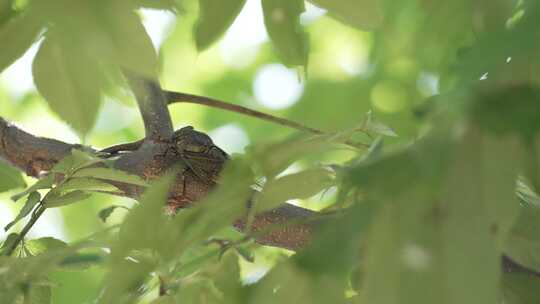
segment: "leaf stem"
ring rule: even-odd
[[[11,243],[9,248],[6,249],[5,254],[7,256],[11,256],[11,255],[18,246],[24,239],[26,235],[37,221],[44,212],[46,208],[41,204],[40,204],[32,214],[31,218],[30,219],[26,224],[22,230],[13,243]]]

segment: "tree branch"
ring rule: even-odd
[[[71,153],[72,148],[81,148],[81,145],[72,145],[51,139],[36,137],[19,129],[0,118],[0,157],[34,177],[39,177],[40,173],[44,173],[48,171],[60,160]],[[159,177],[175,164],[184,160],[173,154],[167,152],[169,147],[165,145],[149,145],[145,148],[128,153],[115,160],[113,167],[140,176],[145,179],[153,179]],[[188,170],[178,177],[169,194],[169,200],[176,208],[184,207],[205,197],[212,189],[214,184],[203,181],[192,172]],[[290,249],[297,249],[308,242],[310,227],[300,223],[296,229],[292,226],[271,231],[268,235],[262,235],[257,240],[262,244],[284,247]],[[282,207],[256,216],[253,225],[253,231],[260,231],[269,224],[284,224],[291,220],[303,219],[315,213],[312,211],[287,204]],[[144,190],[139,187],[114,183],[119,188],[124,191],[125,195],[137,199]],[[219,171],[223,164],[217,162],[212,170]],[[238,229],[242,229],[242,220],[234,224]]]
[[[138,76],[128,72],[123,73],[128,80],[128,82],[136,98],[143,120],[145,128],[145,138],[154,141],[162,141],[170,139],[172,136],[174,131],[172,122],[165,98],[158,82]]]
[[[309,127],[290,120],[278,117],[254,110],[238,105],[207,97],[201,96],[178,92],[167,91],[163,91],[168,104],[179,103],[189,103],[203,105],[228,111],[246,115],[295,129],[301,131],[317,135],[325,134],[324,131]]]
[[[261,244],[295,250],[305,247],[309,243],[320,223],[321,213],[284,203],[281,207],[256,215],[250,230],[256,241]],[[81,145],[72,145],[51,139],[36,137],[10,124],[0,117],[0,157],[26,172],[30,176],[39,177],[40,173],[50,170],[59,160],[68,155],[73,148],[81,148]],[[156,178],[180,160],[173,157],[167,157],[167,145],[149,145],[148,148],[129,153],[117,159],[114,165],[118,169],[137,174],[144,178]],[[169,194],[170,200],[178,202],[179,207],[185,206],[191,202],[195,202],[203,198],[212,189],[213,185],[206,183],[189,171],[185,171],[176,181]],[[501,261],[504,272],[519,272],[534,276],[540,276],[538,272],[520,265],[515,262],[505,255]],[[137,199],[143,191],[130,186],[114,184],[124,191],[126,195]],[[233,224],[236,229],[243,231],[245,227],[245,220],[238,220]],[[22,232],[26,233],[29,228],[25,228]]]
[[[4,159],[16,167],[24,171],[28,176],[39,177],[40,173],[49,170],[61,159],[70,154],[71,149],[82,146],[69,144],[56,140],[52,139],[36,137],[24,131],[9,123],[0,117],[0,158]]]
[[[249,116],[273,123],[315,135],[323,135],[328,133],[321,130],[306,126],[294,121],[278,117],[254,110],[238,105],[215,99],[203,96],[196,95],[178,92],[168,91],[163,91],[168,104],[181,103],[189,103],[203,105]],[[362,149],[369,148],[369,145],[348,140],[343,143],[353,147]]]

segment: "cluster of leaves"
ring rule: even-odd
[[[0,292],[0,298],[7,303],[17,303],[18,299],[27,303],[50,303],[52,283],[47,279],[47,274],[55,269],[80,269],[102,261],[102,254],[96,253],[79,253],[81,250],[99,246],[99,242],[89,240],[68,246],[62,241],[48,237],[28,241],[24,240],[25,233],[29,231],[25,228],[21,233],[11,233],[2,245],[2,263],[5,270],[2,274],[2,284]],[[146,182],[135,176],[103,166],[102,160],[89,153],[74,149],[71,155],[66,157],[53,168],[50,173],[22,192],[13,196],[12,200],[16,202],[26,197],[25,202],[16,218],[4,228],[7,231],[18,222],[31,214],[31,218],[26,227],[31,228],[33,224],[46,209],[59,207],[82,201],[95,192],[120,193],[120,189],[105,181],[112,181],[140,186],[149,186]],[[20,185],[5,183],[5,189],[16,188]],[[16,182],[20,176],[15,175]]]

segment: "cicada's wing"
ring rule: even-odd
[[[218,176],[225,162],[228,158],[227,154],[216,146],[212,146],[210,149],[205,152],[199,153],[184,151],[183,156],[187,165],[194,173],[194,174],[200,178],[204,181],[209,181],[216,182]]]

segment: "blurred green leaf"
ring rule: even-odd
[[[531,206],[532,207],[522,207],[520,215],[512,229],[510,234],[504,245],[504,252],[515,261],[524,266],[540,272],[540,208]]]
[[[100,17],[104,27],[102,29],[105,34],[109,36],[109,41],[114,48],[114,60],[122,69],[136,73],[149,78],[157,78],[158,74],[158,62],[156,52],[148,35],[139,17],[134,11],[128,1],[108,1],[105,5],[101,5]]]
[[[31,10],[11,19],[4,23],[0,23],[0,41],[4,41],[3,45],[0,51],[0,73],[25,53],[28,48],[35,42],[42,28],[43,24],[41,17],[36,11]]]
[[[139,201],[140,203],[128,213],[122,225],[119,235],[119,241],[117,245],[116,254],[120,255],[125,254],[134,249],[154,248],[159,247],[160,237],[165,233],[167,221],[164,212],[167,200],[169,187],[174,179],[174,174],[170,173],[152,184],[144,193]]]
[[[232,24],[247,0],[218,1],[206,0],[199,0],[199,18],[194,28],[194,33],[195,43],[198,51],[203,51],[209,47],[221,37]]]
[[[187,277],[198,271],[213,260],[217,260],[219,256],[221,249],[216,249],[190,259],[182,263],[178,271],[175,275],[179,278]]]
[[[430,187],[416,188],[401,192],[398,196],[387,196],[385,205],[378,216],[370,233],[362,288],[364,301],[380,303],[463,303],[467,302],[486,303],[496,303],[500,272],[500,253],[503,241],[507,237],[519,206],[515,201],[514,190],[518,159],[516,155],[519,150],[516,138],[495,138],[484,134],[474,127],[464,132],[456,147],[449,151],[453,154],[450,167],[444,176],[438,176],[445,181],[434,189]]]
[[[49,286],[36,286],[32,285],[27,292],[24,297],[24,304],[48,304],[52,303],[52,294],[51,287]]]
[[[504,274],[502,277],[502,299],[503,303],[508,304],[519,304],[540,303],[540,293],[538,293],[540,286],[540,278],[517,273],[515,274],[509,273],[511,274]]]
[[[258,199],[257,209],[260,211],[274,208],[290,199],[303,199],[308,198],[331,186],[333,179],[332,177],[333,173],[328,168],[314,168],[291,174],[269,181],[264,188]]]
[[[91,191],[118,192],[120,190],[112,184],[99,180],[91,178],[81,177],[79,178],[71,178],[54,189],[55,194],[61,194],[70,191],[74,190]]]
[[[0,193],[10,190],[18,188],[26,187],[26,184],[24,180],[20,171],[0,161]]]
[[[306,66],[308,62],[308,55],[309,43],[308,36],[304,31],[299,22],[299,17],[301,13],[305,11],[304,0],[263,0],[262,4],[266,28],[278,54],[283,62],[289,66]]]
[[[170,186],[175,177],[175,172],[171,172],[155,182],[145,191],[140,200],[140,204],[133,208],[126,217],[120,229],[117,242],[113,243],[111,257],[112,262],[106,277],[107,286],[99,303],[123,303],[129,299],[138,297],[137,289],[142,285],[156,265],[154,260],[143,259],[143,256],[139,256],[136,263],[125,258],[136,250],[167,248],[175,248],[169,239],[162,243],[168,233],[167,229],[171,228],[164,212]]]
[[[64,194],[49,195],[44,199],[43,203],[46,208],[51,208],[63,206],[79,202],[90,197],[92,194],[79,190],[68,192]]]
[[[370,201],[359,201],[346,210],[342,210],[342,214],[334,218],[328,219],[320,224],[319,231],[309,246],[302,251],[298,252],[293,258],[295,265],[314,276],[323,276],[346,280],[353,265],[360,264],[363,257],[361,253],[361,245],[366,243],[368,234],[368,229],[378,211],[380,204]],[[321,259],[326,262],[320,263]]]
[[[344,170],[344,182],[355,186],[360,189],[369,189],[369,194],[384,197],[393,197],[404,191],[408,191],[417,186],[423,188],[431,186],[436,189],[440,182],[440,178],[445,172],[448,166],[451,151],[453,142],[441,139],[447,136],[446,132],[442,132],[429,135],[419,141],[415,145],[400,149],[396,149],[388,153],[366,159],[365,161],[360,161]],[[414,184],[409,183],[412,180],[416,180]]]
[[[15,219],[4,227],[4,230],[7,231],[14,225],[19,221],[28,215],[40,201],[41,200],[41,196],[39,192],[34,191],[30,193],[26,202]]]
[[[0,0],[0,29],[2,25],[2,24],[7,21],[13,16],[15,12],[13,8],[13,4],[14,0]]]
[[[72,149],[70,155],[68,155],[58,162],[51,170],[51,172],[72,175],[78,170],[87,166],[88,166],[104,161],[84,151],[77,149]]]
[[[398,136],[393,129],[379,121],[374,118],[371,111],[366,115],[366,120],[363,124],[361,130],[365,132],[372,133],[379,135],[394,137]]]
[[[332,147],[332,144],[327,136],[318,136],[313,138],[299,137],[290,138],[277,143],[265,144],[260,144],[256,146],[248,147],[247,152],[247,158],[252,161],[255,165],[260,167],[261,173],[268,178],[272,178],[284,170],[295,161],[304,156],[327,150]]]
[[[207,239],[214,233],[230,225],[239,218],[245,215],[248,200],[253,191],[250,187],[253,181],[253,176],[250,168],[244,160],[240,159],[233,159],[228,161],[227,166],[221,174],[222,183],[215,189],[195,207],[184,211],[178,214],[171,223],[172,227],[167,230],[166,239],[165,243],[175,242],[176,248],[169,246],[169,248],[161,246],[160,250],[164,253],[172,254],[175,251],[179,252],[183,249],[190,245],[194,245]]]
[[[17,234],[19,233],[10,233],[3,242],[1,247],[0,248],[1,255],[0,256],[4,256],[4,250],[11,247],[17,239],[19,235]]]
[[[98,65],[89,58],[73,49],[61,44],[54,36],[48,35],[42,44],[34,60],[33,67],[33,74],[36,85],[39,91],[46,99],[51,109],[70,125],[83,137],[89,132],[94,125],[101,102],[101,98]]]
[[[180,287],[176,295],[177,300],[180,302],[207,304],[208,303],[243,303],[244,295],[242,286],[239,275],[240,271],[236,254],[228,251],[219,262],[216,258],[216,262],[207,264],[203,268],[199,269],[199,275],[192,280],[187,280]]]
[[[43,253],[47,251],[52,250],[65,249],[68,245],[64,241],[51,237],[44,237],[42,238],[29,240],[25,241],[25,246],[30,253],[35,256]]]
[[[118,205],[112,205],[114,206],[110,206],[99,211],[98,216],[103,222],[106,222],[108,218],[113,212],[115,209],[119,208],[128,209],[124,206]]]
[[[539,207],[540,209],[540,198],[525,182],[521,177],[517,182],[516,192],[518,197],[521,201],[526,207]]]
[[[501,86],[494,87],[493,85],[488,84],[475,88],[475,99],[471,106],[471,114],[476,121],[483,127],[497,134],[517,133],[522,135],[527,139],[533,139],[540,130],[540,89],[528,84],[522,85],[512,85],[507,87]],[[511,104],[507,100],[512,100]]]
[[[378,0],[358,0],[354,1],[344,0],[308,0],[321,8],[328,10],[329,14],[337,19],[342,21],[347,24],[354,26],[362,30],[373,30],[377,28],[382,24],[383,16],[382,1]]]
[[[174,296],[170,296],[166,295],[167,296],[161,296],[157,299],[153,300],[150,304],[178,304],[177,300]]]
[[[35,183],[24,191],[15,195],[10,198],[14,201],[17,201],[21,198],[29,194],[38,190],[51,188],[52,187],[54,183],[54,179],[53,175],[50,174],[43,177],[40,179]]]
[[[147,280],[151,271],[155,268],[156,265],[150,261],[146,260],[121,259],[115,261],[114,264],[109,267],[110,270],[105,279],[106,288],[104,290],[97,303],[101,303],[105,304],[112,303],[132,303],[141,295],[140,291],[144,284]]]
[[[346,286],[346,281],[341,280],[337,280],[333,277],[315,276],[301,268],[297,267],[294,263],[288,262],[274,268],[260,281],[253,287],[253,291],[250,298],[253,298],[256,303],[266,304],[273,303],[296,303],[300,304],[317,303],[346,303],[344,290]]]
[[[86,168],[78,171],[73,174],[73,177],[88,177],[119,182],[135,185],[143,186],[147,187],[149,184],[138,176],[126,173],[127,172],[109,168]]]

